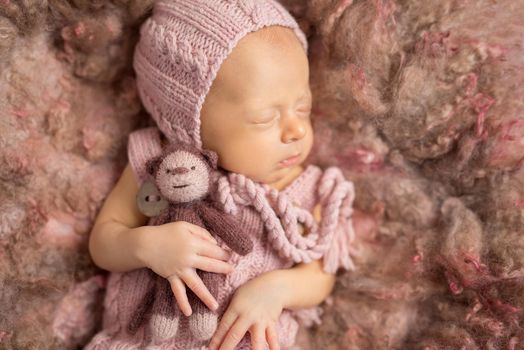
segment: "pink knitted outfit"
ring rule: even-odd
[[[354,196],[352,183],[345,180],[336,166],[323,171],[315,165],[309,165],[294,181],[281,191],[274,190],[263,184],[259,184],[240,174],[224,173],[220,179],[220,197],[225,210],[237,214],[246,233],[254,239],[254,250],[244,257],[233,252],[228,262],[234,266],[234,271],[224,276],[224,283],[216,297],[220,307],[217,312],[222,316],[236,288],[252,278],[266,271],[292,267],[295,263],[306,262],[323,257],[325,271],[335,273],[339,267],[354,269],[348,250],[354,234],[351,221],[351,207]],[[102,329],[84,349],[153,349],[202,350],[207,349],[207,342],[199,342],[192,339],[184,318],[180,323],[178,333],[174,340],[157,346],[150,345],[146,327],[142,327],[133,337],[125,331],[132,312],[142,299],[146,291],[149,276],[145,268],[123,273],[110,273],[104,305],[105,309]],[[161,153],[160,134],[156,126],[135,131],[129,136],[128,156],[139,185],[146,177],[144,166],[147,159]],[[280,345],[284,349],[293,345],[299,325],[310,326],[314,323],[320,323],[321,307],[299,310],[284,310],[280,317],[277,329]],[[318,202],[322,207],[322,220],[318,226],[310,213]],[[235,349],[252,349],[248,332]],[[309,233],[302,236],[298,231],[296,222],[302,222]],[[231,253],[228,247],[218,238],[219,245]]]
[[[161,153],[162,135],[168,140],[189,142],[201,150],[200,127],[200,109],[221,64],[242,37],[265,26],[278,25],[292,28],[307,52],[306,37],[290,14],[275,0],[156,0],[152,14],[142,25],[134,57],[138,92],[145,107],[158,126],[135,131],[130,135],[128,145],[128,159],[139,185],[146,179],[145,161]],[[310,164],[294,181],[281,191],[253,181],[243,175],[220,170],[217,197],[224,211],[235,215],[239,218],[246,235],[250,235],[254,242],[254,249],[244,257],[233,252],[229,261],[234,267],[234,271],[226,275],[216,297],[219,303],[218,316],[223,315],[236,288],[263,272],[291,267],[295,264],[323,258],[325,272],[335,273],[339,267],[352,270],[353,266],[349,253],[350,244],[354,236],[351,220],[354,192],[352,183],[344,179],[340,169],[334,167],[324,170]],[[141,327],[136,334],[130,335],[126,329],[132,313],[145,295],[150,276],[147,268],[121,273],[111,273],[108,280],[102,329],[87,345],[86,349],[174,349],[187,350],[206,349],[208,341],[203,342],[192,339],[185,317],[181,320],[176,337],[157,346],[151,344],[151,335],[146,327]],[[299,320],[306,326],[320,322],[320,307],[301,310],[284,310],[276,327],[282,348],[290,347],[294,342]],[[311,212],[318,202],[322,208],[322,219],[318,225]],[[251,349],[248,332],[236,349]],[[307,234],[300,234],[299,223],[304,226]],[[231,251],[218,237],[219,246]]]

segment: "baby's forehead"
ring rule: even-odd
[[[262,29],[243,38],[221,65],[214,83],[216,98],[224,98],[234,102],[242,102],[251,97],[259,98],[262,91],[268,93],[277,92],[276,88],[286,84],[291,91],[307,87],[309,79],[309,68],[306,54],[298,39],[292,30],[274,26],[274,31],[284,32],[286,34],[269,34]]]

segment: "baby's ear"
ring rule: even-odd
[[[153,176],[154,176],[160,165],[162,160],[162,156],[158,156],[151,159],[146,162],[145,166],[147,173]]]
[[[209,164],[211,168],[216,169],[217,169],[218,163],[218,155],[216,152],[209,150],[204,150],[203,149],[202,154]]]

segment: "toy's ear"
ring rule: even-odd
[[[158,156],[151,159],[146,162],[145,166],[147,173],[153,176],[154,176],[160,165],[162,161],[162,157],[160,156]]]
[[[215,152],[207,149],[202,151],[202,155],[203,155],[206,161],[207,161],[211,168],[216,169],[217,169],[218,163],[218,154]]]

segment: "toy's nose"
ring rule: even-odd
[[[183,174],[189,172],[189,170],[185,167],[178,167],[176,168],[175,168],[173,172],[175,173],[173,174]]]

